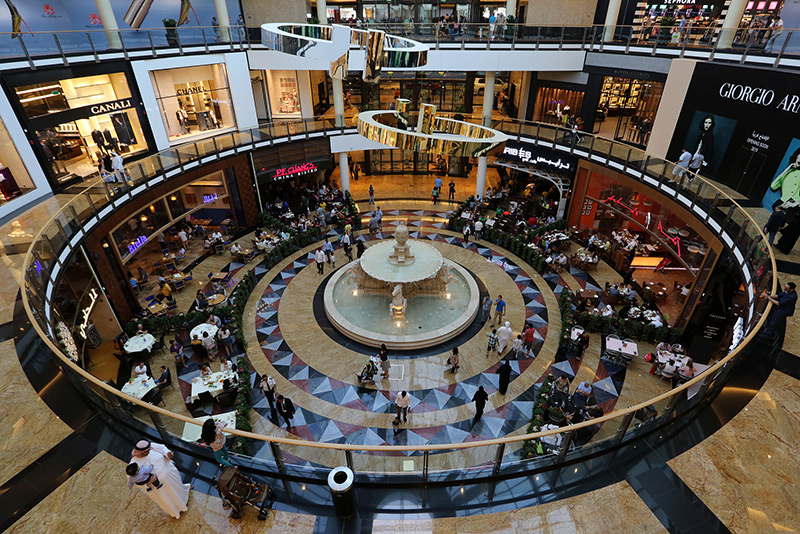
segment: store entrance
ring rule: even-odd
[[[600,127],[595,127],[596,133],[603,137],[608,137],[623,142],[644,147],[648,143],[653,124],[663,91],[664,83],[637,79],[606,76],[604,80],[597,112]]]

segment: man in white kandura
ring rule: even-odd
[[[165,512],[174,518],[180,518],[180,513],[188,510],[187,506],[191,485],[183,483],[180,474],[172,461],[172,453],[163,444],[151,444],[147,439],[137,442],[133,451],[131,461],[136,463],[143,467],[152,466],[154,473],[163,486],[155,490],[147,492],[145,486],[136,486],[148,496]]]

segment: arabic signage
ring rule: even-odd
[[[89,327],[91,314],[95,306],[97,300],[99,296],[98,289],[92,288],[89,294],[89,305],[84,308],[81,313],[83,320],[79,327],[79,332],[82,338],[87,339],[87,328]]]
[[[570,175],[574,174],[577,164],[577,158],[557,151],[532,144],[510,139],[506,141],[501,158],[507,161],[527,165]]]

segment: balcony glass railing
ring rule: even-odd
[[[655,409],[656,419],[647,426],[651,430],[681,417],[691,417],[691,409],[718,394],[734,363],[742,357],[767,316],[768,305],[757,297],[764,290],[776,291],[775,258],[760,227],[740,205],[712,183],[697,175],[694,180],[672,180],[672,163],[617,142],[586,135],[581,143],[564,142],[566,131],[554,125],[502,120],[495,126],[512,136],[572,153],[582,158],[598,157],[644,173],[630,176],[641,182],[643,192],[657,184],[660,191],[685,205],[687,201],[698,207],[692,212],[699,218],[690,224],[713,226],[724,241],[727,234],[733,244],[726,252],[743,275],[747,297],[741,341],[718,363],[685,384],[638,405],[613,411],[602,418],[550,431],[475,442],[430,445],[398,446],[345,445],[288,439],[237,430],[230,433],[248,439],[258,453],[252,458],[239,457],[239,461],[254,466],[319,480],[328,473],[324,467],[346,463],[364,473],[446,477],[458,473],[502,474],[537,466],[557,464],[601,452],[640,435],[633,422],[633,414],[648,407]],[[132,199],[135,188],[198,160],[216,156],[225,149],[241,152],[269,146],[271,141],[292,131],[292,139],[302,142],[307,132],[340,135],[346,130],[332,128],[328,118],[262,124],[257,128],[222,135],[162,151],[127,167],[127,183],[112,186],[99,180],[71,199],[40,231],[25,257],[23,304],[38,335],[60,361],[60,366],[89,401],[129,425],[144,425],[159,432],[164,440],[190,449],[196,445],[180,441],[185,424],[197,424],[191,417],[160,408],[119,392],[81,368],[60,349],[52,307],[60,275],[69,255],[77,250],[77,240],[70,241],[84,227],[110,214],[112,204]],[[523,442],[559,433],[563,434],[562,446],[552,454],[528,460],[522,452]],[[570,439],[582,427],[603,424],[594,440],[580,448],[569,447]]]

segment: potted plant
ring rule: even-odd
[[[174,19],[170,18],[165,18],[161,20],[163,25],[166,29],[166,37],[167,41],[170,46],[178,46],[179,42],[177,28],[177,23]]]

